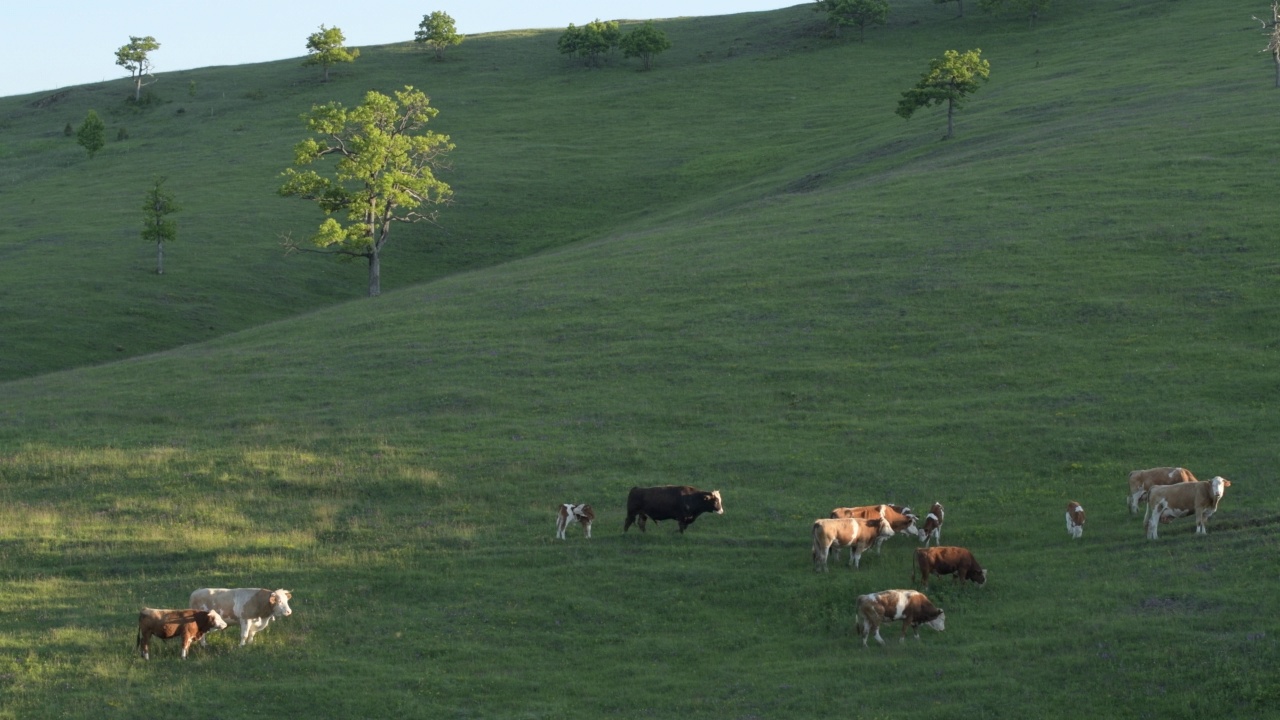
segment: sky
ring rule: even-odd
[[[10,60],[0,78],[0,97],[50,91],[75,85],[127,78],[129,73],[115,64],[115,51],[130,41],[130,36],[153,36],[161,47],[149,54],[153,74],[206,67],[264,62],[305,56],[307,37],[322,25],[341,28],[348,47],[358,47],[411,41],[424,15],[440,9],[453,17],[458,32],[463,35],[518,29],[560,29],[597,20],[639,20],[732,14],[790,7],[811,0],[554,0],[545,3],[525,0],[441,0],[424,4],[399,0],[223,0],[215,2],[185,2],[181,0],[132,0],[122,3],[97,0],[40,0],[12,3],[1,20]]]

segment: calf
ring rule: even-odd
[[[576,522],[583,527],[586,539],[591,537],[591,527],[595,516],[593,510],[589,504],[576,504],[566,503],[561,505],[558,512],[556,538],[566,540],[566,530],[569,525]]]
[[[944,518],[944,511],[943,506],[939,503],[935,502],[926,516],[923,526],[920,532],[920,539],[927,548],[931,538],[935,546],[940,544],[940,533]]]
[[[192,609],[217,611],[226,621],[240,625],[241,646],[253,641],[255,634],[269,624],[273,618],[291,616],[289,601],[292,596],[290,591],[279,589],[273,591],[263,588],[240,588],[236,589],[214,588],[202,588],[193,592],[188,600]]]
[[[830,518],[815,520],[812,529],[812,556],[816,571],[827,572],[830,547],[835,546],[838,561],[839,548],[846,547],[850,549],[850,567],[860,567],[860,559],[862,555],[871,544],[878,539],[891,537],[894,533],[890,523],[882,519],[866,520],[859,518]]]
[[[136,646],[140,651],[143,660],[149,660],[149,642],[152,635],[164,640],[180,636],[182,640],[181,658],[186,659],[191,645],[198,640],[202,640],[208,632],[225,629],[228,625],[216,611],[181,609],[154,609],[143,607],[139,613]]]
[[[914,631],[915,637],[919,641],[919,625],[926,625],[940,632],[945,630],[945,614],[943,610],[936,608],[924,594],[914,590],[887,590],[880,592],[859,596],[857,600],[858,629],[865,648],[868,644],[868,637],[873,634],[880,645],[885,644],[879,629],[882,622],[902,621],[902,632],[900,641],[904,641],[909,625]]]
[[[1136,513],[1138,505],[1147,495],[1152,487],[1197,481],[1195,476],[1184,468],[1176,467],[1161,467],[1148,469],[1131,471],[1128,478],[1129,490],[1128,502],[1131,515]],[[1144,514],[1144,523],[1146,518]]]
[[[987,580],[987,570],[981,567],[968,549],[962,547],[944,546],[938,546],[931,548],[916,548],[915,553],[915,565],[912,570],[913,583],[918,569],[923,585],[927,590],[931,575],[943,575],[952,574],[956,583],[967,579],[982,587]]]
[[[1148,494],[1148,510],[1146,524],[1147,539],[1158,539],[1158,525],[1169,519],[1185,516],[1194,513],[1196,517],[1196,534],[1207,534],[1206,522],[1215,513],[1227,487],[1231,485],[1230,481],[1216,475],[1212,480],[1190,482],[1173,485],[1152,487]]]
[[[631,487],[627,502],[627,515],[624,525],[624,533],[638,518],[638,526],[643,533],[647,519],[652,519],[655,523],[662,520],[676,519],[681,534],[702,513],[711,512],[719,515],[724,513],[720,491],[707,492],[688,486]]]
[[[921,531],[916,527],[917,517],[909,507],[883,504],[879,505],[845,508],[834,508],[830,515],[831,518],[857,518],[869,520],[874,520],[883,518],[889,522],[894,534],[901,533],[919,537]],[[877,554],[881,554],[882,544],[893,534],[877,537],[875,544],[875,550]]]
[[[1066,506],[1065,517],[1067,529],[1070,536],[1075,539],[1082,537],[1085,514],[1082,507],[1078,502],[1070,501]]]

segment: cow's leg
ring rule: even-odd
[[[884,646],[885,642],[880,633],[880,625],[877,621],[874,626],[875,632],[875,638],[880,646]]]
[[[189,649],[194,639],[191,635],[183,635],[182,640],[182,645],[181,658],[185,660],[188,655]]]
[[[137,646],[140,650],[142,658],[145,660],[149,660],[149,645],[150,633],[144,633],[140,631],[137,640]]]
[[[850,550],[851,556],[850,558],[851,562],[851,566],[856,569],[860,569],[860,560],[862,552],[855,550],[851,545]]]
[[[1129,494],[1128,502],[1131,515],[1136,514],[1139,503],[1146,492],[1140,490]]]
[[[586,539],[587,538],[591,538],[592,522],[593,521],[587,520],[582,522]]]
[[[241,635],[240,646],[243,647],[249,642],[251,642],[254,631],[254,626],[255,620],[251,618],[241,620]]]

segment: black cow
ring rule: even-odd
[[[641,531],[645,531],[646,520],[651,519],[656,522],[671,519],[677,520],[681,534],[701,513],[708,512],[723,514],[722,499],[719,491],[706,492],[689,486],[670,486],[634,487],[630,490],[627,503],[627,516],[624,526],[624,533],[638,519],[638,525]]]

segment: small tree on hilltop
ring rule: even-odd
[[[665,51],[671,47],[671,43],[663,31],[655,26],[651,20],[634,29],[621,38],[620,44],[625,57],[641,57],[644,70],[651,69],[653,57]]]
[[[841,27],[853,26],[859,29],[859,42],[864,39],[865,28],[869,25],[882,25],[886,23],[889,10],[888,0],[817,0],[815,11],[827,13],[829,22],[839,35]]]
[[[437,60],[443,60],[446,49],[461,43],[465,36],[457,33],[454,19],[443,11],[434,11],[429,15],[425,15],[415,35],[415,42],[424,43],[433,50]]]
[[[323,69],[323,81],[328,82],[330,78],[329,73],[331,66],[338,63],[352,62],[361,55],[358,48],[347,48],[343,46],[345,39],[341,30],[337,27],[327,28],[322,24],[318,31],[309,36],[306,44],[308,55],[302,65],[307,66],[320,65]]]
[[[151,77],[152,62],[149,57],[149,53],[159,49],[160,45],[154,37],[148,36],[144,37],[130,36],[130,42],[116,50],[116,64],[128,70],[135,83],[135,103],[140,101],[141,87],[152,83],[144,83],[144,77]]]
[[[435,178],[434,171],[441,168],[444,155],[454,148],[447,136],[422,129],[438,113],[424,93],[408,86],[391,98],[374,91],[368,92],[362,104],[349,110],[336,102],[314,107],[304,119],[309,130],[317,136],[295,145],[295,165],[309,165],[333,154],[337,160],[330,178],[313,171],[286,169],[279,194],[316,201],[327,217],[312,240],[319,252],[351,258],[362,257],[368,261],[368,296],[380,295],[380,253],[388,239],[392,224],[435,220],[435,211],[424,211],[422,207],[447,203],[453,193],[449,185]],[[286,237],[286,248],[303,250]],[[334,218],[335,213],[345,217],[346,225]]]
[[[1272,16],[1270,23],[1254,16],[1262,25],[1268,36],[1268,46],[1262,50],[1272,55],[1276,69],[1275,87],[1280,88],[1280,0],[1272,3]]]
[[[603,57],[620,43],[621,35],[619,24],[615,21],[602,21],[598,19],[580,28],[570,24],[558,41],[558,49],[561,54],[573,54],[583,58],[588,67],[598,67],[602,62]]]
[[[985,11],[996,11],[1008,6],[1012,11],[1023,13],[1028,19],[1029,25],[1033,27],[1041,12],[1047,10],[1050,4],[1050,0],[979,0],[979,7]]]
[[[144,219],[141,237],[145,240],[155,242],[157,247],[157,274],[164,274],[164,242],[176,240],[177,223],[166,217],[180,209],[174,202],[172,194],[163,189],[164,177],[157,177],[152,187],[147,193],[143,207]]]
[[[916,109],[945,103],[947,107],[947,140],[953,136],[954,122],[954,111],[959,108],[968,95],[976,91],[982,83],[989,79],[990,67],[988,62],[980,57],[981,49],[974,49],[962,54],[954,50],[945,51],[943,58],[931,60],[929,69],[915,86],[902,94],[896,113],[905,119],[909,119]]]
[[[86,149],[90,158],[94,157],[96,153],[106,145],[106,126],[94,110],[89,110],[85,119],[76,131],[77,143]]]

